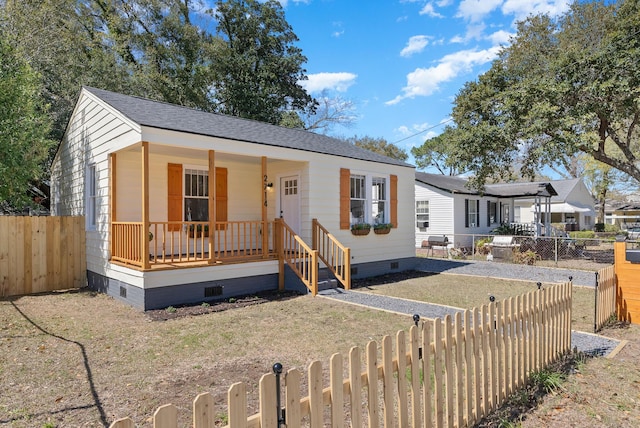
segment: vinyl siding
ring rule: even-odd
[[[427,240],[429,236],[440,236],[444,235],[448,236],[450,241],[453,242],[453,233],[455,233],[454,208],[454,198],[452,194],[430,186],[425,185],[421,183],[415,183],[415,196],[412,209],[414,216],[412,223],[415,233],[415,246],[420,247],[423,240]],[[415,225],[415,200],[429,200],[429,226],[425,232],[421,232]]]
[[[104,274],[108,253],[109,199],[108,195],[109,183],[109,171],[108,154],[117,143],[127,145],[139,140],[139,135],[132,126],[109,110],[100,105],[90,96],[82,95],[80,98],[52,166],[52,211],[54,215],[86,215],[85,200],[85,174],[88,165],[92,163],[96,164],[97,202],[96,211],[97,223],[95,229],[89,227],[86,234],[87,269]]]

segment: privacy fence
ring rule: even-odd
[[[84,217],[64,217],[0,216],[0,297],[27,294],[82,287],[85,283],[86,271]]]
[[[328,375],[324,374],[322,365],[318,360],[310,364],[307,375],[307,395],[302,397],[302,374],[296,368],[286,371],[281,381],[278,368],[274,364],[274,373],[263,375],[259,384],[259,412],[249,416],[247,409],[247,386],[242,383],[233,384],[228,391],[227,415],[229,428],[261,427],[344,427],[470,427],[498,407],[513,393],[528,382],[532,373],[539,371],[571,350],[571,312],[572,284],[566,283],[535,291],[441,319],[417,321],[408,332],[400,331],[392,338],[386,335],[379,344],[372,340],[367,344],[363,355],[357,346],[349,352],[346,372],[342,354],[334,354],[330,359]],[[193,428],[214,426],[213,414],[219,413],[209,392],[197,396],[193,406]],[[170,428],[179,426],[176,407],[170,404],[158,409],[154,415],[154,426]],[[133,427],[135,422],[125,417],[112,423],[111,428]],[[284,384],[281,404],[280,384]]]

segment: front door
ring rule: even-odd
[[[288,176],[280,178],[280,217],[283,218],[287,225],[297,234],[300,232],[300,219],[299,210],[300,206],[299,201],[299,177],[297,176]]]

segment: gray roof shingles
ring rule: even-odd
[[[83,88],[120,112],[129,119],[142,126],[221,138],[337,156],[361,160],[413,168],[413,165],[358,147],[345,141],[303,130],[285,128],[252,120],[201,111],[190,108],[89,87]]]
[[[487,196],[504,197],[524,197],[540,195],[540,196],[555,195],[556,191],[550,183],[546,182],[541,182],[529,183],[524,182],[520,183],[489,184],[485,185],[483,195]],[[440,174],[432,174],[421,172],[416,172],[416,181],[429,185],[448,192],[473,195],[480,195],[480,192],[472,188],[467,187],[468,180],[462,177],[452,176],[447,176]]]

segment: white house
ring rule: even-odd
[[[352,277],[363,277],[414,268],[415,259],[413,211],[397,209],[414,203],[414,167],[327,136],[212,113],[86,87],[81,92],[52,165],[51,210],[53,215],[83,215],[86,219],[87,278],[89,286],[144,310],[275,289],[304,287],[317,292],[317,265],[329,270],[348,288]],[[351,222],[392,223],[394,227],[386,234],[371,233],[362,237],[351,234]]]
[[[533,198],[548,206],[548,200],[557,193],[549,183],[519,183],[487,184],[481,192],[468,187],[468,180],[462,177],[416,172],[415,177],[415,246],[420,247],[423,240],[427,240],[429,236],[446,236],[449,243],[457,248],[471,245],[474,234],[480,235],[488,233],[503,223],[514,223],[514,203],[520,198]],[[537,234],[541,234],[544,227],[538,227]]]
[[[554,224],[562,224],[566,231],[583,230],[592,230],[595,222],[595,211],[593,198],[581,178],[564,180],[553,180],[549,182],[557,192],[557,195],[552,196],[550,200],[550,222]],[[514,210],[514,222],[528,223],[533,222],[536,208],[536,203],[532,198],[526,199],[519,199],[515,201]]]

